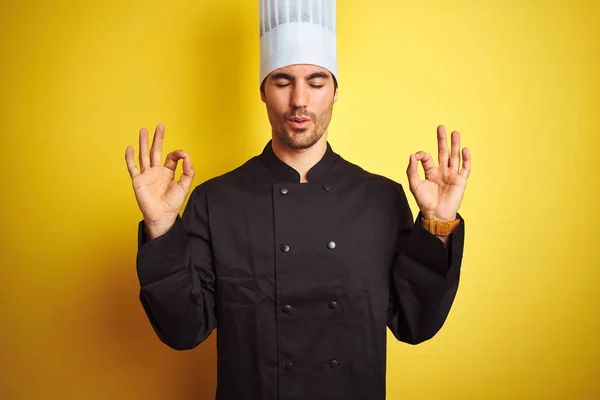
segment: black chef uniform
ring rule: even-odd
[[[299,173],[275,156],[270,141],[261,153],[234,170],[195,186],[182,215],[168,232],[150,241],[145,235],[143,220],[139,224],[137,264],[141,303],[158,337],[173,349],[191,349],[205,340],[216,327],[217,338],[217,400],[286,399],[310,400],[327,399],[384,399],[386,386],[386,326],[402,342],[414,344],[430,339],[443,325],[457,292],[464,240],[464,222],[459,214],[460,224],[451,236],[448,246],[418,223],[421,212],[414,221],[402,186],[386,177],[370,173],[337,155],[328,143],[324,157],[307,173],[308,183],[300,183]]]

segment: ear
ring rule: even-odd
[[[335,90],[334,96],[333,103],[336,103],[337,102],[339,87],[339,85]]]
[[[268,77],[268,76],[263,79],[263,80],[260,85],[260,89],[261,99],[263,102],[264,103],[266,103],[266,96],[265,89],[266,91],[265,85],[266,87],[266,81]]]

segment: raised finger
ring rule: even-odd
[[[139,171],[136,165],[134,158],[134,148],[131,146],[127,146],[125,154],[125,158],[127,166],[130,176],[132,179],[139,175]]]
[[[189,193],[192,183],[195,172],[192,166],[190,157],[186,154],[183,160],[183,172],[180,178],[179,184],[180,184],[186,193]]]
[[[433,160],[431,155],[429,153],[422,151],[418,151],[415,155],[417,161],[421,161],[422,164],[425,172],[426,176],[430,170],[435,169],[435,164]]]
[[[165,161],[164,166],[170,169],[175,172],[177,165],[178,160],[182,159],[187,156],[187,153],[183,150],[179,149],[174,151],[173,151],[168,154]]]
[[[448,167],[448,149],[445,126],[441,125],[437,129],[438,153],[438,161],[440,166]]]
[[[148,131],[144,128],[140,130],[139,140],[140,150],[139,157],[140,169],[143,173],[145,169],[150,167],[150,164],[148,148]]]
[[[451,155],[449,165],[450,168],[458,172],[460,164],[460,135],[458,131],[453,131],[451,135]]]
[[[460,170],[460,175],[467,179],[469,175],[471,166],[471,154],[468,148],[463,148],[462,153],[463,160],[462,167],[461,172]]]
[[[150,154],[150,158],[151,166],[157,166],[161,165],[162,160],[162,148],[164,136],[164,126],[160,123],[156,128],[154,135],[151,149]]]

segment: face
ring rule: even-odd
[[[274,70],[265,80],[264,91],[261,95],[262,100],[266,104],[268,116],[272,127],[273,139],[278,141],[290,148],[297,149],[306,149],[315,144],[326,132],[331,119],[334,104],[337,100],[337,92],[334,88],[334,82],[332,74],[326,69],[318,66],[305,64],[297,64]]]

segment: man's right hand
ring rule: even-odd
[[[136,165],[134,158],[134,147],[129,145],[126,149],[125,158],[132,181],[134,192],[144,220],[149,237],[153,239],[167,232],[173,225],[190,190],[195,173],[193,169],[189,155],[181,149],[173,151],[167,155],[164,165],[161,165],[162,151],[162,145],[164,137],[164,126],[160,124],[156,128],[151,149],[148,151],[148,132],[144,127],[140,131],[139,140],[140,152],[139,156],[140,170]],[[183,173],[178,183],[173,179],[179,159],[183,159]]]

